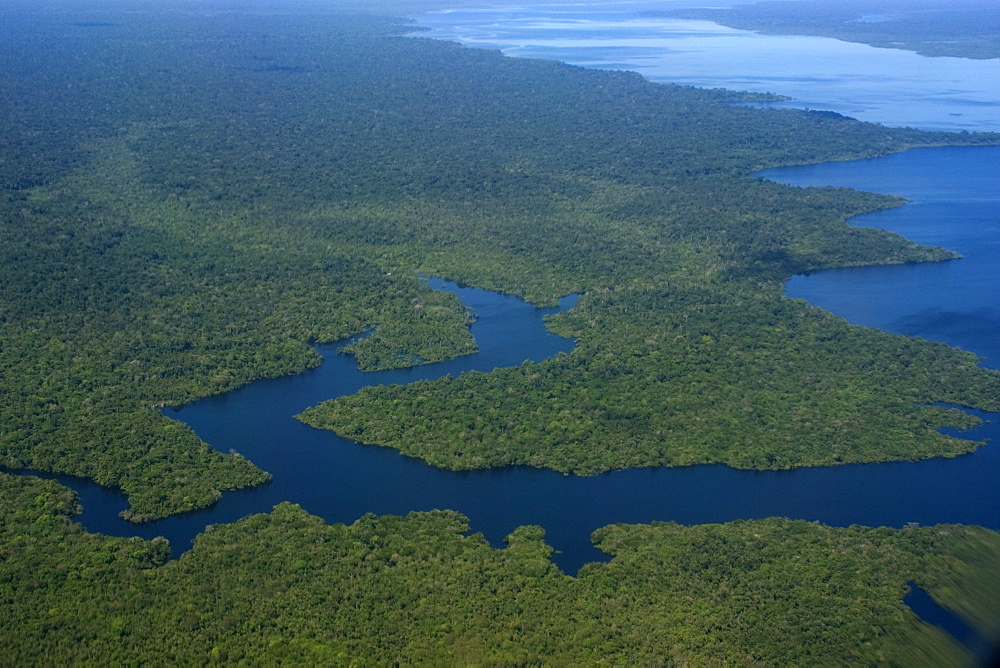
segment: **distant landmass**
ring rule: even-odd
[[[235,451],[220,452],[160,410],[317,365],[311,344],[372,331],[350,349],[364,370],[407,367],[471,353],[470,315],[454,295],[430,289],[419,276],[429,274],[551,305],[568,292],[582,295],[577,306],[550,321],[552,331],[577,338],[574,352],[543,362],[414,386],[378,388],[310,411],[310,423],[399,449],[443,468],[523,465],[589,474],[619,468],[718,462],[753,470],[954,456],[977,446],[938,432],[978,421],[939,402],[1000,411],[1000,372],[978,367],[976,356],[940,344],[859,328],[781,294],[791,275],[831,267],[945,260],[956,254],[879,230],[848,227],[847,217],[899,205],[900,198],[835,188],[795,188],[749,176],[766,167],[880,156],[918,146],[998,144],[1000,135],[921,132],[788,109],[748,109],[743,94],[650,83],[636,73],[597,71],[405,36],[409,23],[321,4],[188,0],[120,6],[39,1],[1,4],[0,199],[0,466],[84,477],[128,495],[127,520],[147,521],[209,507],[227,490],[263,485],[272,476]],[[919,619],[903,601],[911,582],[985,634],[1000,615],[995,589],[1000,534],[977,527],[834,528],[777,518],[688,527],[667,523],[605,526],[592,539],[611,561],[585,566],[575,578],[558,571],[540,526],[518,527],[497,550],[461,514],[446,510],[358,518],[352,525],[329,525],[295,504],[206,529],[188,553],[171,562],[166,539],[117,538],[86,532],[76,521],[78,497],[57,482],[0,472],[0,656],[5,664],[578,664],[955,665],[970,657],[954,640]],[[372,484],[409,484],[373,475]]]
[[[710,20],[731,27],[765,33],[825,36],[880,47],[914,51],[922,55],[986,59],[1000,57],[1000,10],[995,3],[984,0],[959,0],[955,3],[938,0],[845,0],[834,2],[823,0],[774,0],[725,8],[700,8],[655,12],[673,17]]]

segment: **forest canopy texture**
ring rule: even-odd
[[[291,504],[207,531],[181,559],[158,567],[167,548],[160,543],[87,534],[71,522],[73,500],[53,482],[0,475],[0,534],[4,563],[0,595],[8,612],[0,621],[0,654],[9,665],[66,663],[140,663],[156,665],[242,663],[345,664],[582,664],[959,665],[970,656],[939,629],[921,622],[901,600],[913,581],[985,632],[1000,613],[993,583],[1000,560],[1000,535],[976,527],[832,528],[806,522],[775,519],[686,527],[670,523],[608,526],[594,534],[595,544],[613,559],[586,566],[574,579],[554,567],[540,527],[521,527],[508,537],[506,549],[491,548],[479,534],[468,535],[468,520],[451,511],[360,518],[351,525],[328,525]]]
[[[309,344],[374,330],[352,350],[366,370],[431,362],[475,351],[465,310],[452,295],[430,290],[418,280],[423,272],[551,304],[564,293],[582,293],[578,307],[552,321],[552,329],[578,338],[576,351],[543,363],[412,386],[375,389],[306,411],[304,421],[455,469],[524,464],[586,474],[615,468],[718,462],[759,469],[956,455],[977,446],[937,432],[975,420],[935,401],[1000,410],[1000,374],[979,367],[974,356],[939,344],[862,330],[780,293],[792,273],[849,265],[945,260],[955,256],[879,230],[850,228],[846,217],[900,204],[897,198],[839,189],[796,189],[747,176],[765,167],[882,155],[920,145],[997,143],[998,137],[885,128],[826,113],[743,108],[741,93],[652,84],[633,73],[592,71],[411,37],[403,19],[318,6],[123,3],[114,9],[42,3],[0,7],[0,146],[0,465],[85,476],[127,493],[130,519],[147,520],[208,506],[225,490],[261,484],[270,476],[237,453],[219,453],[159,410],[319,363]],[[551,654],[573,661],[608,655],[619,661],[813,661],[801,648],[769,647],[747,620],[738,643],[723,620],[681,624],[672,596],[706,600],[706,583],[661,584],[634,553],[668,555],[703,536],[745,535],[749,526],[608,528],[597,539],[619,558],[575,581],[556,572],[535,529],[524,529],[503,552],[464,535],[463,520],[448,513],[402,519],[366,518],[353,527],[328,527],[290,506],[205,535],[189,557],[158,569],[163,545],[89,536],[68,521],[73,501],[49,484],[5,477],[0,570],[5,656],[65,658],[152,657],[193,660],[282,656],[298,660],[438,658],[522,661]],[[925,560],[959,560],[978,574],[979,558],[956,556],[969,541],[995,541],[993,534],[963,527],[905,533],[769,522],[761,529],[785,560],[797,553],[801,533],[841,545],[861,563],[866,549],[887,551],[854,583],[866,614],[890,610],[874,627],[847,601],[832,609],[811,589],[773,598],[764,612],[791,623],[798,605],[842,617],[837,637],[819,635],[806,643],[827,658],[848,645],[872,662],[911,642],[957,652],[900,606],[907,579],[945,577]],[[453,585],[478,594],[460,623],[438,607],[455,602],[427,582],[482,577]],[[252,622],[234,612],[259,590],[284,612]],[[370,566],[382,589],[338,589],[345,572]],[[306,622],[333,608],[342,612],[323,633]],[[469,575],[449,556],[468,553],[480,566]],[[624,623],[637,617],[659,622],[659,635]],[[404,586],[393,560],[411,560]],[[104,608],[103,627],[80,610]],[[409,646],[394,645],[402,628],[412,629]],[[343,572],[316,574],[320,559]],[[487,627],[490,651],[473,641]],[[390,537],[411,551],[382,549]],[[288,597],[309,581],[306,599]],[[723,602],[705,614],[732,614]],[[328,637],[354,626],[359,636]]]
[[[427,393],[426,409],[389,410],[372,392],[306,416],[310,423],[417,452],[435,463],[461,468],[521,462],[580,472],[641,465],[720,461],[756,469],[953,454],[973,447],[935,431],[968,419],[923,406],[938,401],[997,409],[998,375],[977,368],[975,358],[942,346],[857,330],[780,293],[790,274],[831,266],[946,259],[949,252],[915,245],[888,232],[847,227],[849,215],[900,203],[894,198],[833,189],[799,189],[749,178],[751,171],[780,164],[879,155],[922,144],[996,141],[991,136],[934,134],[865,124],[826,114],[739,107],[737,93],[650,84],[636,74],[587,70],[407,37],[401,20],[355,15],[176,11],[56,15],[9,11],[3,161],[2,361],[4,390],[0,452],[3,464],[86,476],[126,491],[136,520],[206,506],[224,489],[257,484],[268,476],[237,455],[217,453],[157,409],[233,388],[254,378],[299,371],[319,361],[307,344],[374,329],[354,350],[364,368],[399,366],[471,352],[466,314],[455,298],[421,286],[420,271],[549,303],[571,291],[586,295],[556,326],[579,338],[579,349],[567,359],[425,387],[382,390],[403,402]],[[496,382],[522,399],[516,408],[477,426],[483,403],[496,401]],[[471,393],[466,413],[455,392]],[[888,363],[907,347],[905,364]]]

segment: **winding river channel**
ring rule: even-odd
[[[537,309],[519,299],[432,279],[432,287],[455,292],[478,318],[471,328],[480,348],[479,354],[413,369],[363,373],[333,344],[318,347],[325,360],[320,367],[298,375],[258,381],[238,390],[164,412],[190,425],[204,441],[225,452],[233,448],[275,476],[270,485],[228,493],[212,508],[140,526],[118,519],[127,502],[119,493],[78,479],[51,475],[79,492],[84,511],[79,520],[90,530],[113,535],[166,536],[176,555],[190,547],[190,540],[208,524],[234,521],[248,514],[268,511],[280,501],[291,501],[331,522],[351,522],[367,512],[380,514],[448,507],[469,516],[471,525],[497,547],[517,525],[541,524],[560,567],[572,574],[586,562],[605,558],[589,543],[591,531],[613,522],[671,521],[693,524],[778,516],[818,521],[836,526],[965,523],[1000,529],[1000,446],[987,446],[965,456],[912,463],[853,465],[764,472],[737,470],[722,465],[627,470],[584,478],[522,467],[458,473],[436,469],[389,449],[362,445],[301,424],[292,417],[308,406],[376,384],[401,383],[540,360],[572,350],[573,342],[546,331],[543,317],[559,309]],[[982,354],[995,367],[1000,361],[1000,308],[997,304],[998,174],[1000,148],[922,150],[876,160],[774,170],[759,176],[804,185],[844,185],[908,196],[914,203],[854,220],[854,224],[888,227],[916,240],[959,250],[966,258],[946,263],[839,270],[793,279],[788,295],[805,298],[855,323],[942,340]],[[1000,440],[1000,415],[978,414],[991,422],[961,437]],[[570,308],[576,299],[567,296],[558,308]]]
[[[366,512],[402,514],[416,509],[451,508],[468,515],[473,531],[480,531],[497,547],[516,526],[535,523],[546,528],[548,542],[559,552],[554,559],[567,573],[604,556],[589,544],[590,532],[609,523],[666,520],[695,524],[778,515],[840,525],[859,524],[901,526],[906,523],[963,522],[1000,528],[1000,515],[993,483],[1000,473],[1000,452],[988,447],[966,456],[913,463],[858,465],[764,472],[737,470],[722,465],[626,470],[584,478],[522,467],[458,473],[437,469],[389,449],[362,445],[301,424],[292,416],[322,400],[355,392],[366,384],[401,383],[541,359],[570,350],[574,343],[545,331],[543,317],[559,309],[538,309],[516,298],[434,280],[433,286],[455,292],[478,317],[472,328],[481,350],[478,354],[412,369],[365,373],[358,371],[352,357],[337,353],[337,344],[319,347],[325,363],[303,374],[258,381],[235,391],[164,412],[192,426],[200,437],[222,451],[234,448],[274,475],[274,481],[259,488],[226,493],[218,504],[208,509],[143,525],[129,524],[116,516],[127,505],[120,494],[86,482],[59,477],[80,492],[84,511],[80,519],[88,529],[114,535],[166,536],[176,554],[189,548],[191,539],[208,524],[233,521],[247,514],[266,511],[286,499],[331,522],[351,522]],[[988,437],[996,427],[986,424],[973,437]],[[574,297],[568,297],[559,308],[571,307]]]

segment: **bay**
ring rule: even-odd
[[[962,252],[963,258],[947,262],[835,269],[793,278],[786,286],[786,296],[801,298],[858,324],[948,343],[985,357],[984,365],[1000,369],[1000,147],[943,147],[918,149],[877,159],[772,169],[756,174],[761,177],[798,186],[841,186],[901,195],[911,200],[907,205],[854,218],[851,224],[891,230],[917,242]]]

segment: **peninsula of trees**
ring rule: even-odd
[[[147,520],[208,506],[225,490],[261,484],[270,476],[237,453],[219,453],[159,410],[319,363],[309,344],[374,330],[352,349],[363,369],[410,365],[470,353],[469,316],[454,297],[422,286],[418,274],[432,274],[550,304],[568,292],[584,294],[577,307],[552,321],[553,330],[579,338],[576,351],[547,362],[407,387],[380,388],[309,410],[302,419],[455,469],[525,463],[582,473],[634,466],[714,462],[759,469],[955,455],[976,446],[936,430],[975,422],[966,413],[934,407],[935,401],[998,410],[1000,374],[978,367],[975,356],[934,343],[860,329],[780,293],[789,275],[828,267],[944,260],[955,256],[879,230],[850,228],[846,217],[902,203],[894,197],[830,188],[797,189],[748,176],[763,167],[884,155],[916,146],[999,143],[1000,136],[891,129],[823,113],[742,107],[739,92],[652,84],[633,73],[594,71],[411,37],[404,19],[315,4],[290,5],[127,1],[114,7],[42,2],[0,6],[0,147],[0,466],[80,475],[127,493],[130,519]],[[506,550],[492,549],[453,512],[361,519],[353,526],[328,526],[291,505],[204,533],[193,552],[163,566],[164,544],[89,535],[72,522],[75,500],[56,483],[0,474],[0,655],[15,663],[256,661],[388,663],[398,661],[819,663],[853,658],[873,664],[921,655],[959,661],[962,650],[911,614],[900,601],[910,580],[984,628],[998,601],[981,593],[996,567],[997,535],[977,528],[837,529],[780,520],[685,528],[671,524],[601,529],[594,538],[615,559],[571,578],[557,571],[537,527],[515,531]]]

